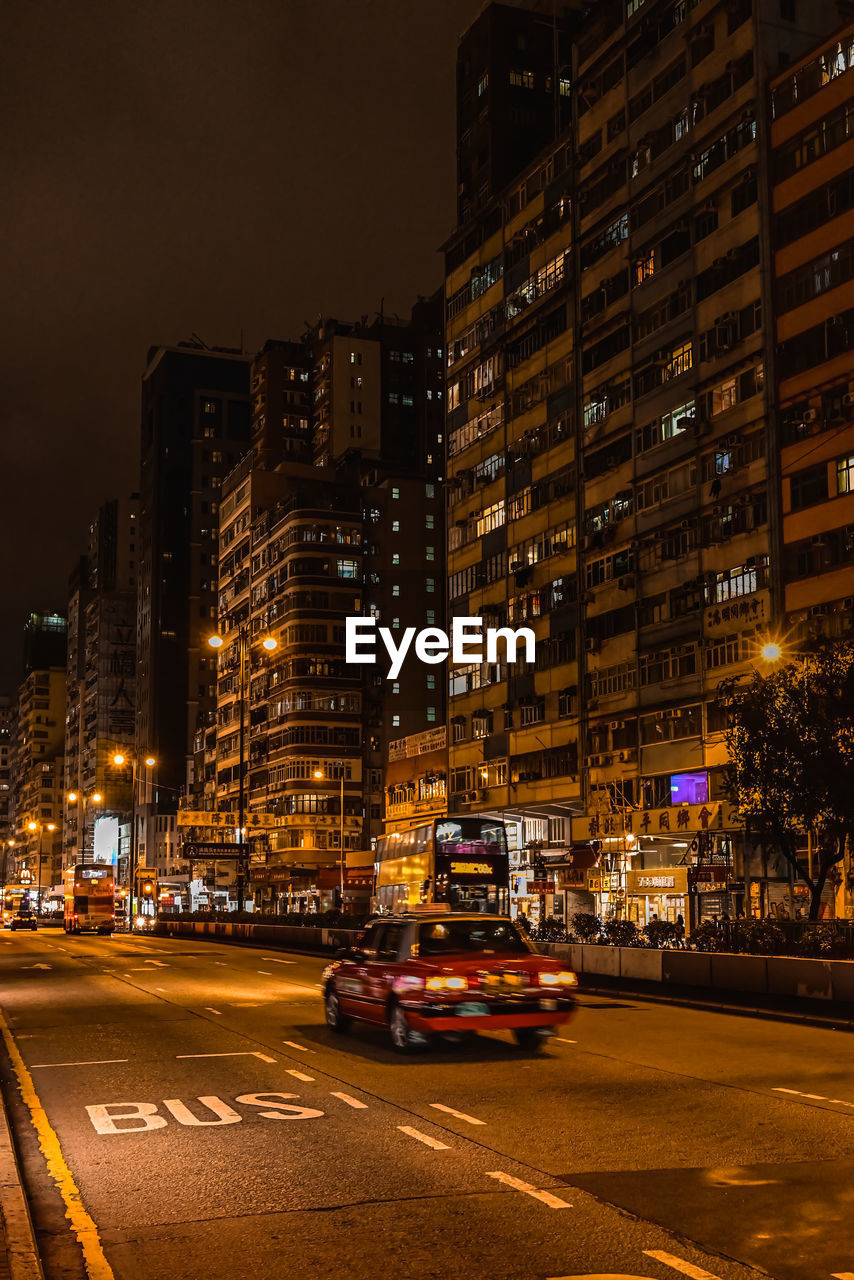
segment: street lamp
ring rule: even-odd
[[[249,645],[249,622],[237,624],[238,660],[239,673],[238,708],[239,725],[238,736],[239,769],[238,786],[238,834],[237,881],[237,910],[242,911],[244,906],[245,886],[244,851],[245,787],[245,693],[247,657]],[[208,644],[215,649],[220,649],[224,643],[223,637],[217,633],[208,637]],[[271,653],[278,645],[276,639],[268,635],[261,642],[264,649]]]
[[[40,824],[34,820],[27,823],[27,830],[32,833],[38,831],[39,837],[37,855],[37,901],[36,912],[40,917],[43,913],[42,908],[42,864],[45,856],[42,845],[44,832],[52,833],[56,831],[56,823]]]
[[[66,798],[68,803],[73,805],[79,803],[80,807],[79,854],[79,860],[81,864],[85,864],[86,858],[86,823],[89,804],[98,805],[102,804],[104,798],[100,792],[95,791],[88,796],[84,793],[80,794],[73,790],[68,792]]]
[[[135,896],[134,891],[136,872],[136,818],[137,796],[137,760],[134,756],[130,761],[132,775],[131,780],[132,799],[131,810],[131,845],[128,858],[128,876],[129,910],[127,920],[128,927],[132,928]],[[117,751],[112,758],[113,764],[118,767],[122,767],[128,763],[128,759],[123,752]],[[144,759],[144,763],[147,768],[153,767],[157,763],[153,755],[147,755]]]
[[[344,765],[342,761],[341,765],[340,788],[340,808],[339,812],[340,830],[340,908],[343,913],[344,907],[345,857],[344,832]],[[328,780],[327,775],[320,769],[316,769],[313,774],[315,780]]]

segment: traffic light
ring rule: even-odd
[[[143,896],[147,898],[153,898],[155,888],[153,880],[146,878],[141,883],[141,891]]]

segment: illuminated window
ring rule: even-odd
[[[837,461],[837,494],[848,493],[854,491],[854,455],[850,455],[842,458]]]
[[[664,380],[671,380],[690,370],[693,363],[693,353],[692,342],[688,341],[677,346],[671,350],[668,360],[664,368]]]

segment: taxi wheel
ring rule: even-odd
[[[346,1031],[349,1025],[349,1020],[341,1013],[339,1000],[334,987],[330,984],[327,988],[325,996],[325,1014],[328,1027],[335,1032],[342,1033]]]
[[[401,1053],[410,1053],[417,1047],[424,1047],[427,1043],[427,1037],[411,1030],[404,1011],[400,1005],[395,1002],[389,1008],[388,1020],[389,1032],[394,1049]]]
[[[521,1027],[513,1029],[513,1035],[518,1045],[523,1048],[536,1052],[544,1046],[547,1037],[541,1034],[537,1028],[529,1027]]]

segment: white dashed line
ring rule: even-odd
[[[331,1095],[341,1100],[354,1109],[368,1109],[366,1104],[343,1092],[332,1092]]]
[[[221,1012],[213,1008],[209,1007],[205,1007],[205,1011],[210,1012],[217,1016],[222,1016]]]
[[[433,1149],[438,1150],[445,1150],[450,1149],[448,1145],[441,1142],[433,1138],[410,1126],[396,1126],[400,1131],[412,1137]]]
[[[175,1055],[177,1059],[188,1059],[213,1058],[235,1056],[253,1056],[269,1063],[274,1063],[276,1059],[256,1051],[234,1051],[230,1052],[204,1053]]]
[[[552,1037],[557,1041],[561,1043],[570,1044],[574,1044],[572,1045],[579,1043],[575,1040],[558,1037]]]
[[[854,1272],[846,1272],[844,1273],[833,1273],[832,1280],[854,1280]]]
[[[264,956],[262,958],[269,962],[273,962],[283,964],[293,965],[298,963],[297,961],[288,959],[282,959],[275,957]]]
[[[496,1180],[536,1199],[554,1209],[568,1209],[573,1207],[550,1192],[538,1189],[532,1185],[500,1171],[490,1171],[485,1175]]]
[[[165,991],[167,989],[160,986],[155,986],[155,990],[161,991]]]
[[[305,1082],[314,1082],[315,1078],[309,1075],[294,1069],[287,1069],[286,1073],[299,1080]]]
[[[119,1063],[125,1063],[129,1061],[128,1059],[114,1059],[110,1060],[88,1060],[76,1062],[49,1063],[47,1064],[31,1064],[31,1069],[40,1069],[54,1067],[69,1067],[85,1065],[99,1065]]]
[[[835,1105],[840,1105],[854,1109],[854,1102],[831,1098],[826,1096],[803,1092],[787,1088],[779,1087],[774,1087],[772,1091],[803,1098],[810,1100],[815,1100],[826,1101]]]
[[[672,1268],[689,1277],[693,1280],[719,1280],[721,1279],[710,1272],[664,1251],[656,1250],[652,1251],[644,1250],[644,1254],[652,1259]]]
[[[314,1053],[315,1051],[295,1042],[284,1041],[283,1044],[299,1051],[309,1053]]]
[[[468,1123],[474,1125],[485,1125],[486,1122],[456,1110],[443,1104],[432,1103],[428,1105],[432,1108],[444,1112]]]
[[[272,972],[270,971],[260,971],[259,969],[258,974],[265,976],[273,976]]]

